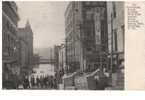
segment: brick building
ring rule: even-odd
[[[107,3],[108,15],[107,13],[108,17],[108,43],[109,53],[111,53],[112,51],[113,55],[113,70],[115,66],[117,67],[119,63],[119,62],[124,60],[124,31],[125,33],[124,26],[124,3],[122,2],[109,2]],[[111,42],[111,38],[112,40],[112,45]]]
[[[3,3],[2,1],[2,69],[3,77],[3,88],[11,89],[12,88],[16,88],[17,86],[18,77],[17,77],[20,73],[20,66],[18,52],[19,54],[18,43],[18,39],[17,34],[18,30],[17,27],[17,23],[19,19],[19,17],[17,11],[17,5],[13,2],[4,1]]]
[[[29,74],[32,69],[33,65],[33,33],[30,25],[28,21],[27,20],[26,26],[23,28],[19,28],[18,33],[19,31],[18,37],[19,35],[20,50],[20,61],[21,59],[20,63],[21,61],[22,71],[21,69],[22,73]]]
[[[100,64],[100,59],[102,60],[104,57],[106,60],[107,56],[106,57],[105,53],[108,52],[108,46],[107,19],[107,15],[106,2],[70,2],[68,5],[68,6],[65,13],[65,22],[66,42],[66,63],[70,70],[70,72],[73,72],[77,70],[83,71],[87,71],[86,72],[95,70]],[[100,65],[105,68],[107,66],[104,59],[104,63]]]
[[[40,60],[40,58],[39,54],[33,54],[33,65],[36,67],[38,67]]]
[[[112,83],[113,89],[124,89],[124,72],[120,71],[124,69],[124,40],[125,42],[124,37],[125,39],[124,35],[125,33],[124,26],[124,2],[108,2],[107,5],[107,9],[108,15],[107,13],[108,23],[108,39],[109,55],[110,63],[109,67],[110,66],[112,70]]]

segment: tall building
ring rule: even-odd
[[[28,48],[29,56],[28,60],[29,58],[29,65],[33,65],[32,64],[33,59],[32,61],[33,58],[33,32],[31,27],[29,23],[29,21],[27,21],[25,28],[25,30],[27,34]]]
[[[18,33],[20,44],[20,54],[21,66],[24,68],[22,68],[25,74],[31,73],[28,71],[32,71],[28,69],[32,69],[33,61],[33,33],[30,25],[28,21],[27,20],[26,26],[23,28],[19,28],[19,35]]]
[[[105,60],[107,57],[106,53],[108,52],[108,42],[107,17],[107,13],[106,2],[81,2],[78,1],[74,2],[70,2],[67,7],[65,14],[65,21],[66,49],[66,63],[70,72],[73,72],[77,70],[86,71],[92,71],[99,67],[99,66],[106,67],[107,65],[106,66]],[[103,62],[105,63],[100,63],[100,60]]]
[[[19,17],[17,11],[17,6],[15,2],[13,2],[3,1],[2,4],[2,69],[3,77],[2,75],[3,81],[3,88],[16,88],[17,86],[18,76],[20,72],[18,71],[20,70],[19,65],[21,64],[19,64],[18,47],[18,39],[17,34],[18,30],[17,27],[17,23],[19,19]]]
[[[125,39],[124,34],[125,30],[124,29],[124,2],[108,2],[107,5],[107,9],[108,15],[107,13],[108,17],[107,16],[108,20],[108,39],[109,55],[110,53],[109,57],[110,65],[112,72],[112,85],[113,89],[122,90],[124,89],[124,72],[122,71],[124,68],[124,40],[125,42],[124,37]]]
[[[110,55],[112,51],[113,62],[112,63],[113,70],[117,69],[119,63],[123,61],[124,61],[124,31],[125,33],[124,26],[124,3],[122,2],[109,2],[107,3],[107,7],[108,11],[107,9],[108,14],[106,15],[108,15],[107,19],[108,17],[108,43],[109,51]]]

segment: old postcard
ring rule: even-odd
[[[145,16],[145,2],[136,2],[114,1],[44,1],[3,1],[2,4],[2,89],[7,90],[11,89],[42,90],[116,90],[145,89],[145,69],[145,64],[141,66],[136,62],[139,58],[135,55],[139,54],[131,55],[139,49],[141,50],[142,45],[135,44],[144,39],[145,37],[141,32],[145,33],[144,24],[138,17]],[[136,36],[137,33],[142,35],[140,39],[131,43]],[[137,82],[141,83],[139,87]],[[142,67],[144,70],[138,69]],[[142,29],[144,31],[138,31]],[[134,30],[138,30],[135,33]],[[132,48],[137,48],[133,50]]]

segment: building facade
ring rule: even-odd
[[[81,52],[80,31],[79,27],[81,19],[79,18],[81,18],[80,14],[81,15],[79,12],[78,14],[76,10],[79,10],[77,11],[80,12],[82,11],[79,11],[81,9],[77,9],[76,8],[76,3],[78,4],[78,2],[74,2],[70,2],[65,12],[65,27],[66,43],[66,60],[67,70],[68,72],[72,72],[75,71],[75,70],[80,68],[80,62],[82,61],[80,61],[82,57],[81,54],[82,56]]]
[[[59,54],[60,46],[59,45],[55,45],[53,51],[54,49],[54,60],[55,62],[54,67],[54,71],[57,72],[59,71]]]
[[[40,67],[38,66],[40,61],[40,57],[39,54],[34,54],[33,57],[33,63],[34,67]]]
[[[21,68],[22,74],[27,75],[29,74],[32,69],[33,65],[33,33],[31,28],[29,22],[27,22],[25,27],[23,28],[19,28],[18,33],[19,31],[18,37],[19,35],[20,50],[20,59],[22,70]]]
[[[66,63],[65,65],[66,61],[65,50],[65,45],[63,44],[61,44],[59,52],[59,70],[62,71],[66,70]]]
[[[124,3],[122,2],[109,2],[107,3],[108,15],[107,13],[108,17],[107,16],[108,20],[108,43],[109,53],[111,54],[112,51],[113,62],[112,63],[113,67],[112,65],[113,68],[111,68],[115,71],[117,68],[120,62],[121,63],[123,61],[124,61],[124,34],[125,30],[124,29]]]
[[[19,19],[19,17],[17,11],[17,4],[16,6],[15,2],[11,2],[5,1],[6,2],[2,2],[2,62],[3,84],[3,88],[16,88],[17,86],[18,77],[17,77],[20,73],[20,66],[18,53],[19,53],[18,45],[18,41],[17,32],[18,32],[17,23]]]
[[[28,45],[26,44],[28,44],[26,40],[26,38],[25,36],[24,38],[25,34],[24,35],[22,31],[21,33],[19,29],[19,40],[20,46],[20,50],[19,54],[20,52],[20,57],[21,67],[25,67],[28,66]]]
[[[108,45],[107,18],[107,7],[106,2],[70,2],[68,5],[68,6],[65,13],[65,22],[66,42],[66,63],[71,72],[73,72],[77,70],[89,72],[87,71],[93,71],[99,67],[99,66],[104,67],[108,66],[105,64],[106,57],[107,59]],[[100,63],[100,60],[102,60],[103,63]]]
[[[110,66],[112,71],[111,76],[112,74],[112,87],[113,89],[122,90],[124,89],[124,40],[125,42],[124,37],[125,39],[124,34],[124,30],[125,32],[124,27],[124,2],[108,2],[107,5],[108,15],[107,13],[108,17],[107,16],[108,20],[108,39],[109,55],[110,53],[108,60],[109,58],[110,64]]]

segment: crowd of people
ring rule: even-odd
[[[23,81],[22,85],[23,83],[23,88],[26,89],[36,89],[34,88],[39,89],[57,89],[57,87],[56,78],[53,76],[44,76],[46,77],[42,76],[38,77],[37,75],[37,77],[31,76],[32,77],[25,76],[23,80]]]

